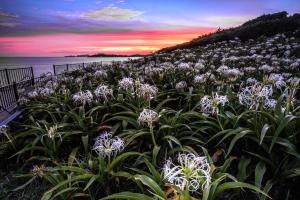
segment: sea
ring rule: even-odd
[[[9,69],[14,68],[29,67],[33,67],[34,75],[35,77],[39,77],[42,73],[47,73],[49,72],[53,74],[53,65],[71,64],[80,63],[86,63],[97,62],[110,63],[113,61],[125,61],[129,59],[136,59],[139,57],[0,57],[0,70],[5,68]]]

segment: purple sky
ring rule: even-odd
[[[0,5],[0,56],[60,56],[72,54],[111,53],[119,53],[123,54],[140,53],[146,54],[157,50],[163,47],[169,46],[190,40],[198,36],[215,30],[219,27],[224,28],[236,26],[248,20],[263,14],[278,12],[284,10],[292,14],[300,11],[300,4],[298,0],[204,0],[112,0],[1,0]]]

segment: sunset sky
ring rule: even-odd
[[[300,4],[298,0],[185,0],[0,0],[0,56],[59,56],[85,54],[107,53],[122,54],[147,54],[165,47],[188,41],[202,34],[215,31],[218,27],[225,28],[236,26],[250,19],[263,14],[278,12],[284,10],[292,14],[300,11]]]

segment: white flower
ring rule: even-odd
[[[50,88],[44,87],[46,88],[41,88],[39,92],[41,96],[48,96],[54,93],[54,90]]]
[[[264,107],[267,109],[272,109],[276,107],[277,101],[274,99],[266,99],[264,103]]]
[[[243,74],[239,69],[233,68],[234,69],[229,69],[224,71],[224,76],[230,81],[234,81],[243,75]]]
[[[133,79],[131,78],[124,78],[120,80],[119,80],[118,84],[120,89],[124,90],[128,92],[133,93],[134,91],[134,87],[135,83]]]
[[[257,110],[260,106],[264,106],[266,108],[271,108],[270,103],[274,103],[274,101],[270,102],[270,97],[272,96],[273,92],[272,86],[270,85],[262,85],[261,83],[257,83],[253,85],[242,89],[242,90],[238,95],[240,104],[247,106],[250,109]]]
[[[275,68],[268,65],[264,65],[260,67],[259,68],[259,69],[265,72],[272,72],[274,69]]]
[[[253,78],[251,77],[247,79],[246,82],[248,85],[252,85],[258,82],[257,81],[255,78]]]
[[[286,84],[284,80],[284,78],[281,74],[277,74],[273,73],[267,78],[267,81],[274,85],[276,88],[281,89],[286,86]]]
[[[120,152],[124,149],[124,140],[118,137],[112,137],[111,133],[105,132],[104,133],[97,137],[96,136],[94,147],[93,145],[93,150],[95,150],[99,156],[108,157],[115,155]]]
[[[187,83],[185,81],[181,81],[175,84],[177,85],[175,86],[176,90],[181,91],[185,91],[183,90],[187,87]]]
[[[28,93],[28,95],[29,98],[34,98],[40,95],[38,93],[36,90],[34,90]]]
[[[253,67],[248,67],[244,68],[244,71],[247,72],[251,73],[256,71],[257,69]]]
[[[91,103],[93,99],[93,97],[92,93],[88,90],[84,91],[86,92],[81,91],[73,95],[72,100],[73,98],[74,103],[85,105],[87,103]]]
[[[58,137],[62,140],[61,135],[58,131],[58,126],[56,125],[54,125],[49,128],[45,125],[45,127],[47,131],[47,136],[51,139],[55,139],[53,138]]]
[[[42,178],[45,174],[47,172],[47,168],[43,165],[39,166],[38,165],[34,165],[31,171],[31,172],[33,176]]]
[[[187,71],[191,69],[190,65],[187,63],[181,63],[178,65],[178,69],[182,70],[183,71]]]
[[[143,110],[140,114],[138,118],[138,122],[141,124],[146,124],[150,127],[154,125],[152,124],[157,121],[158,121],[159,117],[160,117],[158,113],[152,110],[148,109],[143,109]]]
[[[102,70],[97,70],[94,74],[95,77],[98,78],[107,78],[107,76],[108,76],[106,71]]]
[[[198,75],[194,77],[194,83],[203,83],[207,81],[205,80],[207,80],[205,75]]]
[[[203,113],[208,114],[218,114],[220,105],[223,106],[228,102],[228,99],[226,95],[225,96],[219,95],[216,93],[214,94],[211,95],[213,96],[209,96],[207,95],[202,98],[200,102],[201,110]]]
[[[158,88],[154,86],[152,86],[148,84],[140,84],[140,85],[137,89],[137,95],[143,98],[148,101],[156,97],[158,92]]]
[[[83,80],[82,77],[79,77],[75,79],[75,83],[80,84],[82,84]]]
[[[207,82],[208,80],[213,81],[215,80],[215,76],[209,72],[207,72],[207,73],[195,76],[194,81],[194,83],[199,84]]]
[[[6,125],[1,125],[0,128],[0,134],[4,134],[4,136],[7,132],[8,126]]]
[[[54,90],[50,88],[46,87],[40,87],[28,93],[28,97],[31,98],[35,98],[41,96],[41,97],[45,97],[49,96],[54,93]]]
[[[22,97],[17,101],[21,104],[19,105],[24,105],[29,102],[29,99],[25,98],[26,97]]]
[[[111,89],[106,85],[99,85],[94,92],[97,98],[98,97],[100,99],[102,99],[106,102],[111,98],[113,97],[113,90]]]
[[[210,173],[211,169],[206,157],[200,157],[190,153],[188,154],[179,154],[177,158],[178,164],[174,164],[171,159],[167,160],[163,168],[163,178],[167,181],[172,185],[177,186],[182,191],[186,189],[193,192],[201,188],[201,189],[208,188],[211,181],[211,177]]]

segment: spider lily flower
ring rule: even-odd
[[[6,134],[8,129],[8,126],[6,125],[1,125],[0,128],[0,134]]]
[[[118,83],[119,89],[123,90],[127,92],[134,93],[134,91],[135,81],[131,78],[125,78],[127,77],[124,78],[120,80],[119,81]]]
[[[182,190],[182,191],[186,189],[192,192],[194,192],[200,189],[205,190],[203,189],[208,188],[211,182],[211,178],[210,171],[211,173],[211,168],[205,156],[201,157],[191,153],[187,154],[179,154],[177,157],[177,161],[175,165],[170,158],[167,160],[163,168],[163,176],[166,181]]]
[[[178,65],[178,69],[183,71],[187,71],[191,70],[191,68],[189,64],[187,63],[181,63]]]
[[[244,74],[238,69],[235,68],[231,69],[225,70],[224,75],[229,81],[234,81],[236,80]]]
[[[158,92],[158,88],[154,86],[152,86],[148,84],[140,84],[140,85],[137,89],[137,95],[148,101],[156,97]]]
[[[111,98],[113,97],[113,90],[111,89],[106,85],[99,85],[94,92],[97,98],[98,98],[105,101],[106,102]]]
[[[273,73],[271,74],[270,75],[270,76],[265,78],[265,80],[266,82],[274,85],[277,89],[281,89],[286,86],[286,82],[285,84],[284,78],[281,74],[277,74]]]
[[[99,78],[107,78],[108,76],[106,71],[102,70],[98,70],[94,73],[94,77]]]
[[[58,132],[58,126],[56,125],[54,125],[50,127],[47,127],[45,124],[45,127],[47,131],[47,136],[51,139],[55,139],[57,137],[61,138],[59,139],[62,140],[61,134]]]
[[[187,87],[187,83],[185,81],[181,81],[175,84],[177,85],[175,87],[177,91],[185,91],[183,90]]]
[[[31,174],[36,177],[40,177],[40,178],[44,177],[45,174],[47,170],[45,166],[44,165],[38,166],[39,165],[34,165],[31,171]]]
[[[265,72],[272,72],[274,69],[275,68],[268,65],[264,65],[260,67],[259,68],[259,69]]]
[[[105,132],[104,133],[97,137],[96,136],[95,143],[92,150],[96,151],[96,153],[100,156],[106,157],[110,157],[113,155],[115,155],[123,150],[125,145],[124,140],[118,137],[112,137],[111,133]]]
[[[138,123],[141,124],[147,124],[148,127],[152,127],[154,122],[158,121],[160,116],[158,113],[152,110],[148,109],[143,109],[143,110],[140,114],[138,118]]]
[[[251,77],[247,79],[246,82],[247,85],[253,85],[257,83],[257,80],[254,78]]]
[[[86,92],[81,91],[77,93],[74,94],[72,98],[74,102],[74,103],[79,104],[85,105],[87,102],[88,104],[92,102],[93,98],[93,97],[92,93],[88,90],[84,91]]]
[[[45,88],[41,88],[39,92],[41,96],[45,96],[43,97],[48,96],[54,93],[54,90],[50,88],[46,87]]]
[[[238,95],[239,100],[240,104],[244,105],[248,107],[253,110],[258,110],[259,107],[262,106],[266,108],[272,108],[275,104],[276,106],[276,101],[271,99],[270,97],[272,96],[273,92],[272,86],[270,85],[262,85],[261,83],[257,83],[255,84],[247,87],[242,89],[242,90]]]
[[[215,78],[214,74],[212,74],[209,72],[207,72],[207,73],[195,76],[194,79],[194,83],[199,84],[204,83],[208,81],[214,81],[215,79]]]
[[[213,92],[212,96],[206,95],[201,99],[200,103],[201,111],[206,114],[218,114],[219,112],[219,106],[225,106],[225,105],[228,101],[228,99],[226,95],[225,96],[219,95],[216,93],[214,94]]]

